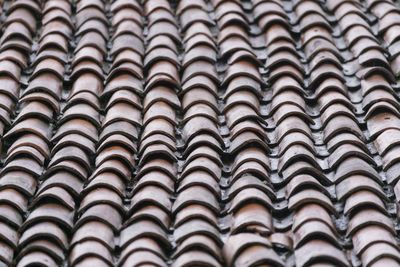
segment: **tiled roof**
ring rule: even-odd
[[[0,174],[0,266],[89,266],[226,267],[339,266],[392,267],[400,265],[397,210],[400,199],[400,106],[397,79],[400,75],[400,10],[397,3],[387,0],[180,0],[138,0],[4,0],[2,4],[0,51],[0,125],[2,162]]]

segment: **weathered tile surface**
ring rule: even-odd
[[[398,2],[387,0],[142,0],[0,0],[0,139],[1,143],[0,194],[0,266],[121,266],[174,266],[244,267],[267,266],[346,266],[385,267],[400,266],[398,210],[400,199],[400,107],[398,78],[400,74],[400,7]]]

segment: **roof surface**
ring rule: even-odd
[[[400,74],[400,8],[390,0],[329,0],[325,1],[297,0],[183,0],[179,2],[163,0],[136,1],[132,0],[46,0],[5,0],[2,5],[0,51],[0,129],[2,145],[0,181],[0,266],[177,266],[234,266],[238,267],[263,266],[351,266],[384,267],[400,266],[397,206],[400,195],[400,120],[397,78]]]

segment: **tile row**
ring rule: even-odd
[[[57,238],[51,242],[43,239],[43,235],[52,235],[51,231],[47,232],[46,225],[54,226],[58,223],[70,230],[72,223],[72,213],[73,205],[53,205],[51,199],[58,199],[63,192],[59,192],[55,189],[44,188],[41,192],[37,191],[43,172],[51,157],[50,149],[52,134],[52,122],[60,111],[59,102],[61,95],[62,82],[66,70],[65,66],[72,27],[70,19],[70,6],[65,0],[58,6],[55,1],[49,1],[44,5],[43,10],[39,3],[32,1],[16,1],[9,9],[7,32],[1,37],[4,43],[10,42],[17,53],[9,53],[8,61],[26,62],[26,57],[32,43],[32,37],[35,31],[36,19],[41,17],[42,27],[34,62],[29,66],[33,71],[29,74],[29,84],[21,94],[19,88],[9,88],[15,99],[21,97],[18,102],[19,112],[13,121],[10,130],[4,135],[4,139],[11,144],[8,148],[0,180],[1,193],[4,197],[2,207],[6,221],[0,232],[3,249],[1,259],[9,266],[14,259],[17,266],[27,266],[31,264],[42,264],[48,261],[50,265],[57,266],[56,262],[45,252],[55,253],[59,260],[64,257],[63,251],[66,240]],[[21,76],[22,65],[19,70],[10,66],[9,71]]]
[[[312,123],[319,128],[329,152],[328,167],[332,170],[341,165],[347,156],[342,153],[351,148],[345,142],[339,142],[344,138],[340,135],[353,135],[357,138],[361,138],[362,133],[354,119],[350,102],[347,98],[347,90],[342,72],[342,64],[344,60],[336,47],[327,19],[327,15],[317,3],[312,1],[303,1],[293,5],[293,11],[299,23],[306,21],[308,27],[301,27],[300,34],[300,41],[308,70],[309,83],[306,88],[312,91],[316,98],[317,108],[319,114],[320,124],[319,126],[314,118]],[[331,185],[331,181],[325,177],[325,173],[313,174],[302,172],[300,176],[292,180],[287,188],[289,195],[289,208],[294,210],[294,214],[292,228],[294,239],[296,262],[298,266],[307,266],[322,262],[333,264],[337,266],[349,266],[348,259],[345,255],[338,231],[335,225],[335,219],[338,215],[333,203],[331,195],[326,186]],[[302,155],[296,153],[300,158],[307,159],[312,165],[317,166],[317,160],[318,153],[310,151]],[[336,114],[336,110],[344,111]],[[294,194],[296,190],[301,190]]]
[[[172,266],[189,266],[193,264],[204,266],[223,266],[222,247],[223,242],[220,235],[220,219],[222,195],[220,185],[223,164],[221,158],[224,143],[220,134],[219,125],[218,87],[219,79],[216,67],[218,51],[212,31],[215,22],[209,16],[207,10],[208,6],[204,0],[195,2],[184,0],[179,3],[176,12],[182,27],[184,54],[182,61],[182,82],[180,94],[182,106],[182,120],[181,124],[183,145],[181,170],[177,180],[176,198],[172,210],[175,219],[173,224],[174,228],[173,235],[176,247],[172,257],[173,261]]]
[[[317,126],[315,120],[308,114],[311,113],[305,99],[306,93],[305,88],[316,90],[319,101],[324,103],[324,108],[321,112],[321,119],[326,118],[320,126],[325,142],[329,142],[337,133],[337,120],[331,115],[332,111],[330,107],[335,105],[335,94],[341,94],[335,90],[338,84],[344,91],[343,80],[336,77],[335,72],[340,73],[340,69],[335,71],[336,64],[331,66],[330,62],[332,57],[337,60],[335,56],[336,49],[331,38],[321,38],[321,36],[329,36],[329,31],[318,23],[313,24],[319,17],[314,18],[316,7],[309,7],[317,3],[310,1],[302,1],[293,5],[293,12],[299,25],[301,41],[300,46],[306,57],[304,61],[296,49],[297,44],[290,29],[287,13],[282,5],[275,1],[259,1],[253,7],[256,19],[265,36],[268,57],[266,63],[271,84],[272,94],[270,113],[276,125],[276,135],[278,163],[277,168],[278,174],[282,176],[285,187],[288,208],[293,214],[291,229],[296,266],[309,266],[332,263],[336,266],[348,266],[347,259],[343,253],[332,217],[337,215],[326,186],[331,185],[331,181],[326,177],[320,165],[319,156],[315,147],[314,135],[310,126]],[[333,96],[329,94],[328,87],[332,88]],[[309,66],[308,73],[302,62]]]
[[[331,170],[334,171],[334,180],[337,200],[344,204],[342,211],[347,220],[345,238],[351,239],[352,243],[352,251],[362,263],[363,266],[380,266],[387,264],[388,258],[392,256],[397,257],[398,253],[394,239],[394,226],[391,218],[387,211],[388,200],[383,189],[384,185],[379,174],[375,169],[376,165],[365,144],[366,139],[358,125],[354,107],[351,106],[349,101],[342,101],[336,100],[340,105],[336,104],[335,116],[338,117],[338,112],[344,115],[346,110],[346,115],[355,122],[344,124],[336,124],[337,129],[335,139],[339,141],[334,145],[332,141],[327,143],[329,149],[331,144],[330,155],[328,159]],[[350,20],[348,16],[360,13],[361,11],[356,12],[356,8],[347,6],[348,3],[344,3],[345,6],[340,7],[333,13],[338,20],[338,25],[345,39],[349,37],[350,30],[346,32],[346,27],[353,27],[340,21],[344,18]],[[360,52],[356,49],[358,41],[357,40],[352,48],[349,44],[348,48],[358,60],[361,67],[368,68],[371,63],[362,61],[365,55],[370,50],[366,49]],[[388,257],[384,257],[372,252],[386,247],[391,243],[393,247],[388,249]],[[368,219],[368,214],[374,214],[374,219]],[[322,123],[328,118],[321,116]],[[329,8],[332,3],[328,1],[327,4]],[[344,8],[352,11],[343,12]]]
[[[138,151],[139,160],[137,170],[133,183],[133,189],[128,193],[131,200],[126,219],[121,228],[119,242],[121,253],[118,264],[120,266],[136,266],[148,264],[154,266],[168,266],[167,261],[172,249],[172,245],[169,236],[172,224],[173,200],[178,171],[177,156],[177,138],[176,129],[178,125],[178,112],[181,106],[177,93],[180,84],[178,52],[180,45],[180,38],[174,12],[169,2],[165,1],[145,1],[143,15],[147,20],[147,34],[145,38],[147,45],[145,51],[141,50],[142,46],[136,45],[129,49],[137,50],[138,56],[143,58],[143,64],[145,75],[145,86],[142,92],[143,100],[141,130]],[[134,17],[142,18],[133,5],[129,9],[123,8],[119,12],[136,13]],[[134,19],[129,26],[121,23],[117,28],[133,29]],[[141,41],[142,36],[135,36],[136,42]],[[131,4],[135,1],[123,1]]]
[[[365,182],[360,185],[359,179],[343,185],[343,192],[355,191],[348,188],[356,188],[360,205],[366,205],[370,208],[354,213],[349,221],[349,231],[353,232],[353,243],[356,254],[361,258],[361,262],[367,266],[383,266],[388,264],[396,267],[399,263],[399,248],[395,238],[396,234],[393,224],[388,213],[388,198],[380,186],[387,183],[395,185],[397,180],[396,167],[399,158],[395,156],[395,146],[393,140],[398,136],[398,132],[392,130],[399,120],[395,112],[398,100],[391,85],[395,80],[394,75],[398,75],[395,60],[388,64],[378,39],[369,29],[366,18],[362,14],[361,6],[350,3],[343,3],[352,7],[359,18],[360,27],[365,27],[369,31],[356,31],[351,37],[361,42],[375,44],[364,48],[363,52],[358,55],[359,60],[366,55],[373,53],[373,56],[369,55],[372,60],[370,65],[361,64],[359,74],[363,99],[362,103],[370,139],[374,144],[382,158],[382,169],[386,174],[387,179],[383,182],[377,173],[370,177],[372,181]],[[386,1],[387,5],[381,6],[380,12],[373,11],[379,19],[379,23],[384,22],[382,18],[386,12],[397,12],[394,5],[388,10],[390,4]],[[331,4],[331,9],[336,16],[341,5],[336,7]],[[381,257],[374,252],[378,250],[385,250],[385,257]],[[369,1],[368,8],[374,10],[370,8],[379,1]],[[359,173],[365,172],[365,168],[356,168]],[[349,39],[351,34],[345,32],[345,38]],[[384,31],[379,29],[378,34],[382,36]],[[352,45],[347,39],[348,47]],[[394,149],[390,154],[391,145]],[[388,48],[389,54],[392,49]],[[393,35],[397,31],[392,31]],[[391,57],[393,61],[396,57]],[[352,201],[348,198],[347,202]],[[387,27],[390,28],[390,22]]]
[[[379,19],[379,36],[383,38],[384,44],[389,52],[390,58],[394,60],[389,74],[384,70],[379,68],[375,68],[370,71],[369,75],[364,75],[361,84],[366,99],[369,95],[374,99],[373,104],[366,111],[365,117],[368,129],[380,156],[382,157],[382,166],[387,175],[387,182],[394,186],[397,203],[400,199],[399,190],[400,187],[398,170],[399,166],[399,157],[397,157],[399,132],[400,128],[398,108],[398,98],[393,87],[393,74],[397,76],[396,64],[396,54],[390,46],[396,47],[396,41],[400,35],[397,30],[396,23],[391,20],[398,15],[400,11],[393,3],[382,1],[367,1],[367,7],[369,11]]]
[[[54,43],[52,47],[67,53],[69,40],[62,41],[61,37],[70,36],[71,32],[78,41],[73,50],[73,54],[68,75],[71,85],[67,97],[63,91],[67,82],[57,84],[48,79],[46,91],[55,95],[58,102],[65,101],[60,107],[60,114],[56,121],[54,133],[51,138],[51,156],[33,202],[39,201],[43,195],[43,205],[32,206],[27,221],[34,215],[35,223],[22,230],[21,240],[35,240],[36,244],[32,244],[32,258],[26,256],[19,261],[27,264],[46,264],[50,266],[58,266],[67,260],[71,266],[79,265],[81,243],[89,235],[76,226],[84,219],[75,220],[76,216],[78,199],[82,198],[78,212],[82,212],[84,208],[89,209],[95,200],[87,201],[81,197],[83,186],[91,175],[93,163],[91,159],[95,152],[95,146],[98,139],[98,130],[100,126],[100,110],[98,97],[104,77],[102,69],[104,61],[106,36],[102,36],[98,31],[107,32],[107,25],[102,14],[105,8],[101,1],[96,2],[84,0],[77,2],[76,23],[71,23],[71,4],[67,1],[63,2],[55,1],[50,5],[56,12],[51,17],[59,18],[60,22],[51,28],[59,35],[59,39],[52,38]],[[52,64],[48,69],[51,74],[60,73],[61,68]],[[62,75],[55,75],[62,80],[67,78]],[[53,59],[57,54],[53,53],[48,56]],[[66,22],[69,28],[61,25]],[[67,58],[68,54],[64,54],[62,58]],[[45,52],[52,52],[48,47]],[[61,66],[67,64],[65,59]]]
[[[248,17],[239,1],[211,1],[214,7],[219,31],[217,41],[221,58],[226,64],[225,72],[220,86],[225,90],[222,96],[223,106],[222,113],[225,120],[225,126],[229,131],[227,152],[232,160],[228,172],[225,212],[230,219],[230,226],[227,239],[223,248],[223,253],[227,266],[258,266],[262,265],[275,266],[286,266],[283,261],[274,250],[274,245],[279,245],[283,234],[275,232],[272,219],[273,203],[276,197],[270,178],[271,167],[269,163],[268,155],[270,151],[265,130],[266,125],[261,115],[261,104],[262,94],[261,89],[264,85],[264,81],[260,73],[261,63],[257,58],[252,46]]]
[[[1,80],[0,97],[1,102],[0,111],[0,132],[2,137],[11,124],[15,109],[20,97],[21,86],[20,81],[25,75],[28,67],[29,56],[32,50],[33,40],[36,36],[37,32],[36,22],[36,18],[41,16],[42,11],[38,2],[34,1],[13,1],[10,5],[7,11],[6,18],[3,24],[3,33],[0,39],[0,82]],[[48,40],[41,44],[46,45],[50,42]]]
[[[394,75],[398,77],[400,73],[399,61],[400,59],[399,55],[400,51],[399,44],[400,29],[398,24],[398,20],[400,15],[400,11],[394,3],[390,1],[379,1],[373,0],[371,1],[365,1],[366,9],[374,15],[378,21],[377,24],[378,28],[377,30],[377,34],[384,42],[383,46],[388,54],[391,69]]]
[[[77,8],[77,25],[81,24],[88,36],[84,44],[78,43],[72,65],[78,68],[82,54],[82,64],[84,71],[77,81],[81,80],[81,84],[71,89],[69,100],[81,94],[80,99],[93,111],[81,110],[81,114],[87,114],[86,121],[92,122],[95,127],[91,138],[87,138],[84,143],[93,158],[93,170],[85,179],[85,185],[80,194],[80,203],[70,245],[69,264],[73,266],[114,266],[118,264],[125,266],[122,258],[120,264],[115,257],[117,247],[122,246],[123,238],[117,239],[121,230],[128,210],[125,204],[126,190],[132,179],[132,172],[136,166],[137,142],[139,135],[139,129],[142,124],[142,105],[140,97],[142,90],[143,68],[142,64],[143,50],[141,7],[134,1],[117,0],[111,3],[109,11],[103,1],[87,1]],[[108,74],[104,75],[102,70],[107,56],[111,60]],[[80,12],[86,12],[86,22],[78,19]],[[112,13],[111,26],[106,15],[108,11]],[[100,110],[102,112],[101,121],[96,120]],[[110,25],[114,30],[113,35],[108,34]],[[85,23],[90,23],[86,29]]]

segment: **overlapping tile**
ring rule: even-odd
[[[300,29],[300,34],[307,40],[300,44],[310,62],[310,70],[307,74],[302,57],[295,48],[296,40],[288,27],[290,23],[282,5],[274,3],[272,12],[269,8],[272,3],[261,2],[254,6],[254,11],[259,17],[258,22],[265,35],[268,57],[267,61],[272,89],[271,116],[276,124],[276,140],[278,148],[277,153],[278,158],[277,171],[282,177],[285,184],[288,209],[293,212],[293,216],[291,229],[296,266],[308,266],[312,264],[334,263],[335,266],[347,266],[347,260],[341,251],[335,226],[331,218],[336,212],[325,186],[329,186],[329,180],[323,172],[314,140],[316,121],[310,114],[310,107],[306,105],[307,87],[320,82],[322,74],[318,68],[325,62],[311,62],[318,59],[317,50],[307,48],[318,42],[322,43],[327,39],[318,39],[317,33],[327,31],[322,25],[326,22],[321,10],[314,7],[317,3],[310,1],[303,1],[293,5],[293,15]],[[319,28],[315,29],[312,20]],[[309,55],[307,51],[312,51],[313,55]],[[280,31],[280,36],[273,34]],[[316,245],[321,249],[315,250]]]
[[[395,2],[382,0],[345,1],[243,0],[160,1],[114,0],[45,1],[5,0],[2,4],[0,47],[0,129],[2,157],[0,176],[0,266],[369,266],[400,266],[397,214],[400,192],[398,148],[400,141],[398,89],[399,59],[399,9]]]
[[[58,76],[54,76],[50,68],[54,62],[58,63],[59,57],[52,58],[44,56],[40,57],[42,47],[51,47],[46,38],[49,35],[60,35],[56,33],[49,33],[44,30],[51,26],[52,20],[45,20],[54,10],[41,11],[41,3],[33,1],[28,3],[23,1],[16,1],[10,4],[8,11],[9,14],[4,25],[5,29],[2,39],[2,60],[3,70],[2,75],[5,87],[3,91],[4,95],[3,117],[8,119],[1,121],[7,123],[11,127],[4,136],[5,141],[12,144],[6,152],[5,160],[1,175],[2,209],[4,209],[1,233],[2,250],[1,261],[7,265],[11,265],[13,259],[24,259],[22,266],[35,262],[37,258],[35,254],[46,254],[41,252],[36,252],[28,247],[27,243],[39,233],[40,224],[44,223],[47,211],[54,208],[53,204],[38,204],[39,207],[26,218],[26,213],[33,208],[30,202],[35,194],[47,160],[51,157],[49,148],[52,128],[51,123],[59,111],[58,102],[48,91],[49,89],[43,84],[35,89],[35,92],[29,92],[29,85],[35,86],[42,77],[50,77],[54,84],[58,84],[61,89],[62,77],[65,70],[64,65],[60,65]],[[34,38],[36,38],[36,19],[44,19],[42,25],[43,31],[38,42],[38,48],[36,52],[37,60],[28,63],[28,58]],[[68,225],[72,219],[68,214],[68,209],[64,210],[60,209],[60,213],[52,215],[48,218],[50,225],[52,220],[63,220]],[[28,87],[21,93],[19,81],[24,76],[28,78]],[[17,116],[10,108],[16,105],[18,100],[19,112]],[[67,41],[70,36],[63,36]],[[55,105],[48,105],[49,101]],[[20,98],[21,94],[26,98]]]
[[[272,220],[273,204],[276,197],[270,177],[271,167],[268,156],[269,151],[268,138],[265,132],[266,124],[261,115],[261,103],[262,94],[261,89],[265,84],[260,72],[261,63],[257,58],[250,41],[249,18],[240,3],[225,1],[214,1],[219,31],[218,42],[222,59],[227,62],[225,74],[221,85],[226,89],[223,95],[224,107],[222,111],[225,117],[226,127],[231,134],[227,137],[229,144],[227,151],[232,159],[227,181],[228,187],[226,191],[227,198],[226,211],[231,217],[229,235],[224,245],[223,254],[227,266],[251,266],[262,265],[285,266],[284,262],[273,249],[274,244],[277,238]]]
[[[180,94],[183,119],[182,124],[182,140],[184,144],[182,156],[183,162],[176,190],[177,197],[172,207],[172,211],[175,218],[173,236],[177,245],[174,253],[172,266],[187,266],[191,264],[210,266],[222,266],[221,248],[222,244],[218,220],[220,212],[221,191],[219,184],[221,177],[222,162],[220,156],[222,149],[222,139],[218,127],[219,123],[218,116],[219,112],[218,103],[217,87],[219,80],[215,65],[217,61],[217,48],[214,37],[211,32],[211,28],[215,23],[207,13],[208,5],[203,0],[195,4],[186,0],[180,2],[176,10],[176,14],[179,18],[183,32],[183,45],[185,49],[182,61],[182,90]],[[201,64],[202,68],[196,68],[197,64]]]
[[[340,177],[337,177],[337,196],[345,201],[344,211],[349,217],[349,223],[346,235],[352,239],[354,252],[360,259],[362,264],[366,266],[379,266],[399,257],[399,253],[395,236],[396,235],[391,215],[388,211],[389,202],[383,190],[384,184],[392,181],[382,179],[373,167],[375,163],[372,159],[363,157],[364,152],[360,150],[352,152],[348,147],[347,158],[341,163],[349,165],[346,172],[336,170],[336,174],[340,173]],[[361,79],[362,108],[371,140],[374,141],[379,133],[386,130],[384,122],[376,129],[373,122],[379,115],[381,110],[391,106],[395,97],[391,94],[385,95],[385,83],[393,79],[391,71],[397,72],[393,67],[391,70],[378,40],[373,34],[369,26],[369,20],[362,14],[362,6],[351,3],[341,4],[349,6],[349,11],[343,12],[344,7],[333,7],[333,4],[328,2],[328,7],[336,16],[340,15],[339,25],[344,32],[344,38],[357,63],[357,76]],[[389,168],[391,159],[383,157],[381,165],[385,173]],[[349,22],[347,27],[343,25],[347,15],[357,17],[354,23]],[[378,248],[383,249],[386,257],[380,257],[370,252]],[[376,79],[382,81],[382,87],[373,87],[370,82]],[[350,30],[356,27],[367,29],[356,34]],[[366,210],[360,210],[364,205],[371,217],[367,221],[364,217]],[[351,160],[358,164],[350,164]],[[389,92],[393,89],[388,85]],[[349,41],[352,37],[355,41]]]
[[[80,39],[76,45],[71,63],[71,80],[73,81],[64,111],[63,117],[59,120],[61,124],[57,137],[57,153],[68,152],[69,157],[62,157],[70,167],[75,177],[84,183],[79,196],[80,201],[77,207],[68,257],[68,265],[73,266],[86,266],[91,265],[106,266],[114,264],[114,257],[113,253],[115,245],[114,234],[119,229],[124,211],[122,201],[125,176],[121,178],[119,172],[127,168],[117,160],[120,151],[119,146],[115,146],[116,156],[110,155],[107,151],[108,145],[103,135],[106,128],[111,122],[107,124],[109,114],[113,106],[103,112],[105,117],[101,116],[100,101],[107,85],[107,77],[104,70],[105,60],[107,56],[107,43],[110,39],[109,30],[110,25],[106,15],[108,6],[101,1],[87,1],[79,1],[76,6],[76,12],[75,35]],[[110,162],[115,162],[115,166],[111,166]],[[81,136],[79,141],[76,136]],[[129,153],[129,149],[123,152]],[[127,174],[126,170],[123,175]]]
[[[140,68],[146,75],[144,87],[131,88],[133,93],[139,93],[143,100],[139,107],[135,107],[140,113],[128,117],[138,119],[132,122],[136,127],[141,125],[141,136],[138,142],[137,152],[139,159],[133,186],[129,193],[130,201],[126,219],[120,230],[119,246],[121,250],[121,255],[118,261],[118,266],[138,266],[142,265],[165,266],[172,247],[168,236],[172,218],[172,203],[171,199],[174,193],[177,174],[177,138],[175,132],[177,125],[177,113],[180,109],[180,103],[176,91],[180,84],[178,59],[179,35],[173,10],[168,1],[145,1],[143,11],[135,1],[120,1],[121,5],[115,2],[115,6],[121,6],[120,12],[127,12],[128,9],[122,7],[129,5],[131,12],[137,14],[140,28],[143,28],[142,17],[147,19],[147,35],[143,37],[141,32],[121,32],[120,38],[130,38],[135,40],[132,44],[141,43],[130,48],[126,47],[139,55],[143,62]],[[141,75],[136,74],[139,82],[141,82]],[[144,46],[144,39],[148,44],[146,50]],[[128,28],[120,22],[119,27]],[[114,114],[120,116],[121,110]],[[132,20],[131,25],[138,23]],[[129,64],[137,64],[133,61]],[[132,99],[128,95],[126,99]]]

